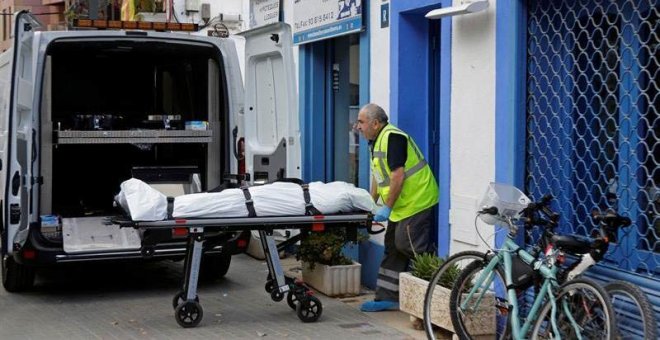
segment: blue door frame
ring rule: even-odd
[[[440,188],[440,196],[437,219],[438,223],[437,236],[438,255],[445,256],[449,253],[450,235],[449,217],[450,199],[450,142],[451,28],[451,20],[442,20],[440,24],[439,53],[439,60],[432,60],[433,56],[429,42],[430,22],[423,16],[430,10],[451,5],[452,1],[413,0],[408,1],[392,1],[390,15],[390,117],[392,122],[412,136],[425,154],[429,153],[433,130],[428,125],[418,123],[433,121],[429,115],[437,115],[437,140],[439,144],[438,153],[434,157],[439,161],[437,179]],[[436,73],[433,77],[429,74],[433,68]],[[430,83],[435,79],[439,80],[435,85]]]
[[[307,43],[299,46],[299,105],[301,133],[302,163],[302,178],[305,182],[318,181],[326,181],[332,179],[334,166],[329,160],[333,154],[334,136],[328,132],[327,125],[333,123],[326,112],[332,112],[333,108],[330,100],[332,91],[330,65],[325,65],[329,51],[324,43]],[[370,69],[369,6],[369,2],[363,2],[363,24],[366,29],[359,33],[360,62],[359,79],[359,102],[361,107],[369,103]],[[347,248],[343,253],[362,262],[362,280],[365,285],[374,289],[379,265],[378,251],[368,246],[358,248]],[[358,187],[369,189],[370,182],[368,145],[364,139],[360,137],[358,176],[359,180]]]

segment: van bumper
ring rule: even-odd
[[[131,260],[162,260],[169,259],[178,260],[183,258],[186,254],[187,243],[185,238],[181,239],[166,239],[150,246],[154,252],[146,256],[143,249],[81,252],[73,254],[66,253],[61,244],[55,244],[45,239],[40,232],[31,229],[27,240],[22,247],[14,246],[13,257],[17,263],[30,266],[45,266],[50,264],[61,263],[96,261]],[[244,231],[235,233],[220,233],[205,237],[204,248],[204,254],[228,254],[233,255],[245,252],[250,239],[250,231]]]

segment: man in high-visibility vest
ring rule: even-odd
[[[388,122],[388,117],[383,109],[375,104],[367,104],[359,111],[356,127],[369,142],[371,153],[371,167],[372,177],[371,194],[375,202],[381,197],[383,205],[374,216],[374,220],[379,222],[388,221],[388,225],[384,240],[385,254],[379,269],[375,299],[364,303],[361,307],[362,311],[378,311],[398,309],[398,283],[399,273],[407,270],[410,259],[416,254],[431,252],[430,231],[433,207],[438,203],[438,186],[431,170],[418,147],[411,137]]]

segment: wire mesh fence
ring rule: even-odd
[[[616,246],[611,247],[607,258],[611,266],[660,278],[660,20],[660,2],[656,0],[555,1],[528,1],[527,24],[527,90],[526,191],[537,199],[548,192],[557,197],[555,208],[562,213],[561,225],[562,231],[588,235],[595,228],[589,216],[591,210],[611,208],[632,218],[634,226],[619,232]]]

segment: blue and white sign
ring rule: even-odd
[[[362,0],[293,0],[293,37],[295,45],[334,37],[360,31],[362,28]]]
[[[269,24],[274,23],[279,21],[280,11],[280,0],[250,0],[250,8],[249,27],[250,29]]]

